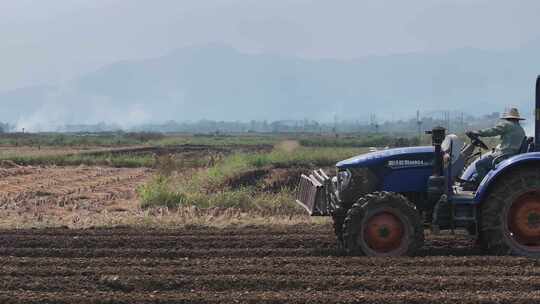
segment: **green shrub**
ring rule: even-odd
[[[169,179],[163,176],[156,176],[153,180],[146,184],[139,187],[137,191],[141,201],[141,208],[158,207],[176,208],[187,204],[186,196],[184,194],[173,191],[171,191],[169,184]]]
[[[144,188],[140,188],[139,194],[144,207],[160,206],[172,197],[171,201],[179,201],[181,205],[193,206],[203,209],[207,208],[234,209],[243,212],[255,212],[266,215],[277,215],[302,214],[306,212],[294,203],[294,192],[289,189],[283,189],[277,193],[263,190],[262,186],[256,183],[252,186],[233,189],[226,183],[227,179],[240,176],[244,173],[255,168],[269,168],[314,167],[333,166],[337,161],[363,153],[367,149],[357,148],[321,148],[299,147],[290,152],[278,148],[269,153],[240,153],[229,155],[212,167],[205,170],[201,170],[188,174],[173,175],[169,178],[160,177],[151,181]],[[147,203],[153,201],[162,203]]]
[[[249,167],[262,167],[269,166],[285,168],[294,167],[317,167],[332,166],[339,161],[363,153],[367,152],[367,150],[362,148],[317,148],[301,147],[292,152],[276,150],[266,154],[248,154],[244,155]]]
[[[208,207],[229,208],[234,208],[239,209],[245,211],[252,210],[253,204],[253,198],[255,194],[253,190],[245,188],[243,189],[239,189],[232,191],[223,191],[212,194],[208,196]]]

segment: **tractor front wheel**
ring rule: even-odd
[[[486,201],[481,205],[481,239],[482,247],[492,254],[512,254],[539,258],[540,254],[540,168],[519,168],[502,177],[494,186]]]
[[[403,196],[399,194],[386,192],[378,192],[361,197],[348,211],[343,226],[343,242],[346,253],[350,255],[385,256],[397,256],[412,255],[423,245],[424,237],[421,218],[415,207]]]

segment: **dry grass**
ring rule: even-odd
[[[82,153],[105,152],[114,150],[118,149],[129,148],[135,148],[139,146],[124,146],[112,147],[90,146],[69,147],[63,146],[44,146],[40,147],[36,146],[0,146],[0,158],[25,157],[37,157],[60,156],[64,156]]]
[[[178,208],[170,210],[166,208],[157,208],[145,210],[132,205],[132,209],[121,212],[117,212],[105,210],[101,212],[92,214],[83,214],[86,212],[69,212],[60,217],[54,214],[46,213],[36,210],[24,213],[0,211],[0,229],[21,229],[34,228],[57,227],[82,228],[127,226],[140,227],[165,228],[179,227],[202,226],[221,228],[236,226],[267,225],[327,224],[330,220],[325,217],[311,217],[306,214],[298,214],[285,216],[269,215],[255,211],[245,212],[231,208],[208,208],[204,209],[188,206]]]
[[[64,226],[73,228],[108,227],[121,225],[163,227],[179,227],[195,225],[219,227],[265,224],[274,225],[281,225],[324,222],[324,220],[311,218],[301,210],[291,209],[295,206],[290,193],[284,192],[279,194],[267,193],[259,193],[254,196],[244,189],[237,191],[221,191],[208,196],[192,191],[188,199],[206,207],[195,207],[191,205],[183,205],[170,208],[159,206],[143,209],[135,190],[140,185],[151,178],[155,171],[147,169],[125,169],[81,166],[77,167],[26,167],[16,166],[11,168],[0,168],[0,228],[35,228]],[[186,173],[179,175],[187,179],[193,178],[205,169],[192,169],[190,174]]]
[[[296,150],[301,147],[300,143],[296,140],[285,140],[283,141],[282,141],[275,146],[277,148],[275,149],[281,150],[285,152],[290,153],[294,152]]]

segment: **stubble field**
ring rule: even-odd
[[[144,168],[125,168],[91,167],[82,165],[75,167],[26,167],[0,168],[0,227],[27,227],[59,225],[73,226],[82,225],[101,215],[115,216],[135,209],[137,203],[135,189],[151,176],[151,170]]]

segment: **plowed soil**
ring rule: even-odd
[[[329,225],[306,226],[229,228],[225,229],[196,228],[177,230],[153,230],[129,228],[75,230],[67,229],[19,230],[0,230],[0,303],[224,303],[354,303],[535,303],[540,301],[540,262],[523,258],[483,256],[470,240],[451,236],[428,237],[425,247],[417,258],[375,258],[338,256],[334,250],[334,238]]]

